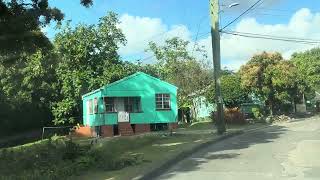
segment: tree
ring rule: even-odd
[[[221,76],[221,88],[223,99],[223,101],[226,107],[231,108],[238,107],[243,103],[247,101],[248,97],[247,93],[244,90],[241,86],[240,79],[239,75],[234,73],[228,73],[230,74],[224,73],[225,74]],[[214,83],[212,83],[206,93],[206,98],[209,102],[214,103],[214,98],[215,94],[214,87],[215,89]]]
[[[178,103],[179,107],[188,107],[192,105],[192,99],[189,95],[193,93],[202,90],[208,86],[211,81],[211,77],[208,68],[205,68],[205,64],[201,62],[205,61],[206,55],[204,54],[202,59],[197,59],[191,55],[187,49],[189,44],[189,42],[176,37],[166,40],[164,45],[157,45],[156,43],[152,42],[149,43],[150,51],[155,54],[157,61],[156,65],[158,69],[159,73],[158,74],[160,78],[173,84],[178,87]],[[202,49],[196,49],[197,52],[203,53]]]
[[[287,104],[291,103],[294,108],[295,111],[296,109],[296,103],[300,101],[302,94],[308,90],[308,88],[304,80],[298,74],[298,70],[296,66],[294,65],[292,61],[282,61],[273,66],[271,70],[273,75],[272,78],[272,83],[274,87],[275,91],[275,98],[278,102],[278,109],[282,109],[281,106]]]
[[[0,122],[0,126],[1,132],[10,133],[23,131],[38,128],[45,125],[51,124],[52,117],[50,111],[51,104],[56,98],[57,92],[56,88],[57,82],[55,70],[56,61],[55,56],[50,52],[43,52],[39,50],[33,54],[21,56],[17,61],[9,66],[0,63],[0,104],[2,111],[1,115],[2,119]]]
[[[109,13],[108,15],[100,19],[98,25],[79,25],[73,30],[68,23],[59,34],[58,33],[54,41],[55,47],[60,59],[57,69],[57,75],[61,92],[61,99],[54,104],[53,109],[53,114],[55,117],[55,123],[72,123],[81,118],[79,117],[81,112],[81,95],[91,91],[97,89],[106,84],[117,80],[126,75],[126,70],[119,58],[117,51],[120,45],[124,45],[126,40],[122,32],[117,26],[119,22],[116,13]]]
[[[45,35],[41,32],[41,28],[50,23],[51,19],[52,20],[59,22],[63,19],[63,13],[58,9],[49,7],[48,0],[34,0],[30,1],[22,0],[21,1],[13,0],[6,1],[0,0],[0,23],[1,21],[0,30],[0,54],[2,62],[13,61],[20,57],[21,53],[32,53],[36,52],[40,48],[51,48],[51,44]]]
[[[270,110],[271,116],[276,108],[278,111],[285,110],[282,108],[290,104],[295,108],[295,104],[301,100],[302,94],[308,91],[309,87],[303,77],[299,75],[298,69],[292,61],[288,61],[284,60],[279,53],[269,53],[264,52],[264,53],[255,56],[245,65],[241,67],[240,72],[241,80],[241,84],[248,92],[253,94],[259,97],[266,105]]]
[[[263,52],[262,54],[256,55],[251,58],[246,65],[242,66],[239,71],[241,79],[241,86],[248,92],[250,92],[256,95],[269,107],[271,114],[273,114],[274,107],[275,103],[275,98],[276,92],[272,82],[273,75],[274,77],[273,70],[274,66],[279,62],[283,60],[281,54],[277,53],[269,53]]]
[[[48,25],[52,21],[58,22],[60,24],[64,17],[64,14],[58,9],[54,7],[49,6],[48,0],[0,0],[0,52],[1,62],[9,63],[16,60],[23,53],[35,53],[38,49],[47,50],[53,47],[49,40],[43,33],[40,29]],[[91,0],[80,0],[80,2],[83,6],[88,7],[92,5],[93,1]]]
[[[297,68],[298,70],[298,74],[301,78],[305,80],[308,85],[314,89],[320,89],[320,48],[316,48],[302,53],[296,53],[292,55],[292,60],[294,64]]]

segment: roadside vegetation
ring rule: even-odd
[[[205,133],[199,134],[174,134],[170,136],[168,132],[152,133],[138,136],[128,137],[121,137],[97,140],[99,142],[91,144],[91,139],[75,139],[71,140],[65,137],[59,137],[55,136],[49,139],[11,148],[4,148],[0,150],[0,170],[1,178],[8,179],[67,179],[72,178],[77,179],[83,177],[88,173],[92,175],[95,172],[106,177],[111,176],[124,177],[128,179],[139,175],[141,168],[151,168],[171,158],[179,153],[206,141],[211,140],[216,137],[214,134]],[[122,174],[124,168],[130,168],[130,174]]]
[[[163,43],[150,42],[146,51],[154,55],[155,63],[151,64],[146,63],[139,59],[133,59],[129,62],[123,61],[118,53],[119,48],[126,45],[126,38],[122,31],[117,25],[119,21],[117,14],[110,12],[100,19],[98,23],[93,25],[80,24],[71,26],[69,21],[63,21],[63,12],[55,8],[50,7],[47,0],[42,1],[31,1],[35,6],[30,6],[26,3],[13,1],[1,2],[1,6],[6,10],[2,17],[7,24],[0,31],[4,33],[1,43],[0,60],[0,137],[35,129],[45,126],[56,126],[81,123],[81,95],[134,73],[141,71],[171,83],[178,87],[178,105],[181,110],[191,108],[194,99],[200,96],[205,96],[208,102],[213,103],[214,89],[212,64],[204,47],[195,46],[191,53],[189,49],[191,43],[178,37],[169,38]],[[295,53],[290,60],[286,60],[277,52],[263,52],[254,56],[236,72],[224,69],[221,81],[225,107],[236,113],[234,108],[240,109],[242,103],[259,101],[263,108],[260,115],[266,116],[276,114],[290,113],[295,111],[295,105],[301,103],[304,96],[306,101],[312,101],[316,90],[319,90],[320,79],[318,75],[320,71],[319,47],[305,52]],[[56,36],[50,41],[39,29],[53,21],[58,23]],[[90,7],[92,1],[80,1],[86,7]],[[29,38],[21,38],[21,35],[32,31]],[[190,123],[191,118],[185,120],[183,115],[182,119]],[[26,16],[20,17],[13,14],[22,14]],[[43,16],[45,20],[39,20]]]
[[[190,53],[190,42],[178,37],[169,38],[163,43],[150,42],[146,50],[153,55],[156,61],[152,63],[141,62],[144,59],[131,59],[130,62],[124,61],[118,53],[120,47],[126,45],[127,40],[119,26],[119,19],[117,14],[109,12],[94,25],[80,24],[72,26],[70,22],[63,21],[63,13],[58,9],[50,7],[47,0],[37,1],[20,0],[0,1],[1,12],[0,21],[5,23],[0,29],[0,137],[8,136],[46,126],[75,125],[82,122],[82,110],[81,95],[132,74],[141,71],[171,83],[178,87],[178,109],[192,109],[194,100],[199,97],[205,97],[208,103],[214,103],[214,88],[212,64],[204,47],[194,46]],[[182,131],[197,131],[201,133],[174,134],[170,136],[166,133],[125,138],[103,139],[96,144],[59,137],[11,148],[0,149],[0,175],[6,179],[53,179],[78,178],[95,171],[96,176],[123,179],[139,174],[145,169],[150,169],[159,163],[169,159],[180,152],[212,139],[214,135],[210,130],[214,127],[215,114],[205,121],[192,121],[192,117],[186,118],[187,112],[182,111],[181,121],[188,123],[179,125]],[[320,47],[303,52],[296,53],[289,59],[284,59],[279,52],[262,52],[253,56],[238,72],[224,69],[221,79],[222,91],[225,108],[225,119],[229,127],[240,129],[249,122],[241,109],[244,103],[259,104],[259,107],[250,107],[249,111],[253,123],[281,121],[288,118],[280,115],[296,113],[296,105],[309,101],[310,107],[317,103],[314,99],[316,91],[320,90]],[[52,21],[58,23],[58,33],[50,41],[40,29]],[[81,0],[82,5],[89,7],[92,0]]]

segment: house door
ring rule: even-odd
[[[116,101],[116,106],[118,114],[118,122],[129,122],[129,113],[125,111],[125,107],[124,98],[117,98]]]

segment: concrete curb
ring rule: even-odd
[[[177,155],[171,159],[165,162],[158,167],[150,171],[139,177],[134,178],[134,179],[139,180],[148,180],[153,179],[157,177],[162,174],[169,169],[174,165],[186,158],[192,154],[211,145],[226,139],[239,135],[243,134],[245,132],[242,130],[237,130],[239,131],[228,133],[215,139],[209,141],[198,145]]]

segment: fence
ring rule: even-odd
[[[61,135],[59,136],[67,135],[71,132],[69,131],[75,126],[61,126],[63,127],[59,126],[61,127],[43,127],[42,130],[42,135],[41,137],[42,139],[49,138],[55,135]]]

